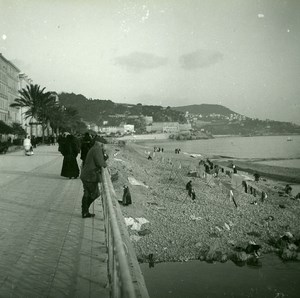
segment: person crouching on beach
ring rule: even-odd
[[[83,186],[82,209],[82,218],[87,218],[96,216],[94,214],[89,212],[89,208],[96,198],[100,197],[100,193],[98,183],[101,182],[101,167],[106,168],[107,166],[106,162],[107,156],[105,157],[103,138],[96,136],[94,139],[94,145],[90,149],[87,154],[81,173],[80,178],[82,180]]]

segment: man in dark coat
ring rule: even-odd
[[[95,142],[88,152],[81,172],[80,179],[82,180],[84,193],[82,199],[82,218],[94,217],[96,215],[89,212],[89,208],[96,198],[100,196],[100,193],[98,184],[101,178],[101,167],[105,168],[107,166],[104,155],[104,144],[100,142],[103,140],[97,136],[96,136],[94,140]]]

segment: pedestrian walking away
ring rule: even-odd
[[[79,168],[77,162],[77,156],[79,153],[77,142],[74,136],[70,134],[68,134],[65,141],[61,145],[60,151],[64,157],[63,162],[61,173],[61,176],[69,178],[69,179],[74,178],[78,178],[79,174]]]

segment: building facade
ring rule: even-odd
[[[21,123],[21,114],[19,109],[13,108],[9,105],[14,102],[14,101],[18,96],[19,80],[19,76],[20,70],[12,63],[8,60],[0,53],[0,119],[4,122],[9,125],[14,122]]]

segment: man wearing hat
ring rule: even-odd
[[[80,179],[82,180],[84,193],[82,199],[82,218],[94,217],[96,215],[89,212],[89,208],[96,198],[100,196],[100,193],[98,185],[100,181],[101,177],[101,167],[105,168],[107,166],[106,162],[107,156],[104,152],[104,143],[105,139],[98,136],[94,137],[94,145],[90,149],[87,154],[84,165],[81,172]]]

